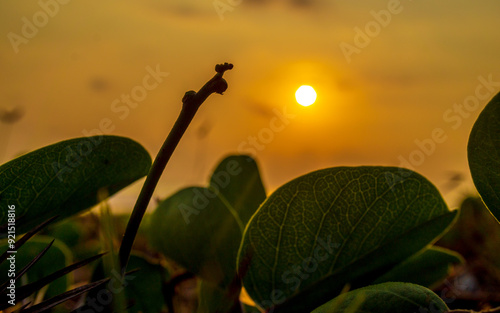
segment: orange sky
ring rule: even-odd
[[[99,128],[102,120],[111,121],[105,133],[130,137],[144,145],[151,155],[155,156],[178,113],[184,91],[200,88],[214,73],[214,64],[231,61],[236,67],[225,75],[230,87],[224,96],[214,95],[203,105],[168,166],[156,192],[157,197],[164,198],[181,187],[204,184],[216,163],[228,153],[253,152],[260,165],[266,188],[270,191],[289,180],[312,170],[340,165],[402,165],[402,159],[432,181],[442,192],[452,207],[457,205],[457,195],[473,192],[466,159],[466,144],[473,122],[490,97],[500,90],[500,43],[498,39],[500,1],[441,1],[397,0],[365,2],[313,0],[154,0],[96,1],[41,0],[41,1],[0,1],[0,110],[22,110],[24,116],[15,124],[0,124],[0,156],[5,161],[19,154]],[[156,69],[161,73],[154,85],[132,109],[121,100],[144,83],[144,77]],[[318,93],[317,102],[308,108],[300,107],[294,100],[294,91],[302,84],[312,85]],[[114,207],[122,209],[135,200],[141,184],[137,184],[115,197]],[[456,173],[464,174],[464,180],[450,192],[449,179]],[[276,118],[284,123],[278,126]]]

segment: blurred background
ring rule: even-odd
[[[410,167],[427,177],[438,187],[451,207],[457,207],[465,195],[476,193],[468,171],[466,148],[469,132],[477,116],[492,96],[500,90],[500,43],[496,35],[500,25],[498,1],[444,1],[392,0],[359,2],[315,0],[150,0],[71,1],[0,1],[0,159],[5,162],[20,154],[66,139],[99,133],[131,137],[155,156],[178,114],[184,92],[199,89],[214,73],[215,63],[230,62],[236,67],[225,75],[230,86],[224,96],[213,95],[203,105],[168,166],[154,195],[162,199],[186,185],[204,185],[213,167],[226,155],[232,153],[252,153],[258,160],[268,193],[290,179],[316,169],[345,165],[388,165]],[[135,201],[142,181],[114,196],[112,204],[113,211],[128,212]],[[307,108],[298,105],[293,94],[300,85],[311,85],[317,92],[317,101]]]

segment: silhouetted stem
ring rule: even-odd
[[[132,246],[143,217],[157,184],[170,158],[201,104],[214,92],[221,94],[227,89],[227,83],[222,77],[224,72],[233,68],[232,64],[225,63],[216,65],[215,69],[217,74],[204,85],[198,92],[190,91],[186,92],[182,100],[183,103],[181,111],[173,127],[162,146],[155,159],[140,193],[129,220],[119,251],[119,257],[122,276],[125,272],[132,247]]]

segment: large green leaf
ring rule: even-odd
[[[462,264],[466,261],[459,254],[451,250],[434,246],[421,251],[399,264],[391,270],[375,280],[375,284],[386,282],[407,282],[431,288],[435,287],[436,284],[440,284],[449,274],[454,264]]]
[[[277,307],[275,312],[302,312],[313,309],[339,293],[346,283],[359,287],[367,284],[434,241],[451,224],[457,212],[450,212],[436,188],[421,175],[406,169],[390,167],[341,167],[316,171],[295,179],[276,190],[261,206],[247,225],[238,258],[239,270],[248,267],[248,273],[240,271],[246,291],[258,305],[267,309],[288,300],[283,306]]]
[[[390,313],[399,312],[403,313],[416,312],[446,312],[449,310],[443,300],[430,290],[421,286],[408,283],[392,283],[387,283],[374,285],[358,289],[339,296],[317,308],[311,313],[345,313],[349,312],[364,313]]]
[[[208,188],[192,187],[181,190],[160,203],[158,207],[152,215],[150,225],[152,245],[166,256],[176,261],[190,271],[215,284],[225,287],[236,277],[236,259],[244,228],[248,220],[265,198],[265,193],[255,161],[247,156],[230,156],[222,161],[212,174]]]
[[[468,147],[468,158],[471,174],[476,187],[486,205],[498,221],[500,221],[500,92],[491,100],[480,114],[473,127],[469,138]]]
[[[72,261],[72,255],[66,244],[56,239],[48,251],[26,272],[27,278],[26,283],[32,283],[69,265]],[[39,235],[32,238],[17,250],[15,257],[15,267],[17,272],[23,268],[39,254],[54,238]],[[55,280],[49,284],[47,289],[42,290],[43,294],[43,299],[47,299],[62,293],[66,291],[72,282],[73,273],[68,274]],[[11,263],[8,260],[0,264],[1,282],[8,281],[8,269]],[[0,246],[0,254],[8,249],[8,244],[4,241]],[[22,279],[18,279],[16,283],[20,286]]]
[[[19,219],[16,223],[17,235],[26,231],[50,217],[57,215],[61,219],[88,208],[99,202],[99,191],[104,189],[106,194],[111,195],[147,174],[151,164],[151,159],[148,153],[141,145],[130,139],[116,136],[94,136],[67,140],[37,150],[10,161],[0,167],[0,207],[15,206],[15,216]],[[7,210],[3,208],[0,212],[0,225],[7,223],[8,219]]]

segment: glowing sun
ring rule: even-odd
[[[313,87],[306,85],[301,85],[297,90],[295,94],[296,100],[299,104],[305,107],[312,105],[316,100],[317,96],[317,95]]]

